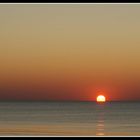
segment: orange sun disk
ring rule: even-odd
[[[99,95],[98,97],[97,95],[96,101],[99,102],[105,102],[106,100],[105,96],[103,95]]]

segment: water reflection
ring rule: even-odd
[[[97,118],[96,131],[96,135],[99,136],[104,136],[105,134],[105,125],[104,121],[105,117],[105,113],[104,106],[105,108],[105,103],[99,103],[98,105],[98,102],[96,108],[97,106]]]

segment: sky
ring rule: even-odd
[[[0,4],[0,100],[69,100],[90,101],[94,101],[97,95],[101,94],[105,95],[108,101],[112,101],[117,100],[121,101],[128,100],[140,100],[140,30],[140,4],[39,4]]]

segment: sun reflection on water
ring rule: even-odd
[[[104,136],[105,134],[105,121],[104,123],[105,115],[104,108],[104,104],[98,104],[97,107],[97,118],[96,131],[96,135],[99,136]]]

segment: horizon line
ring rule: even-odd
[[[92,100],[0,100],[0,102],[98,102],[96,100],[90,101]],[[105,102],[103,103],[112,102],[140,102],[140,100],[108,100]]]

